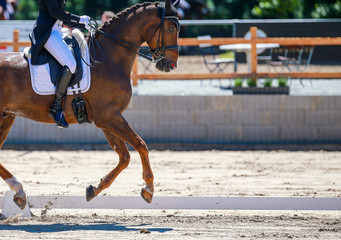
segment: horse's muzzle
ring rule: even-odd
[[[165,59],[162,60],[156,63],[156,68],[161,71],[168,72],[172,71],[170,70],[174,70],[178,67],[177,66],[176,62],[172,61],[168,61]]]

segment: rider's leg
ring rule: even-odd
[[[72,74],[75,72],[77,64],[75,59],[65,42],[63,41],[62,34],[60,28],[54,28],[52,31],[50,36],[48,40],[45,44],[44,46],[51,55],[63,66],[67,66],[70,70]]]
[[[61,74],[57,83],[56,90],[56,97],[54,102],[49,111],[49,116],[56,122],[58,127],[64,128],[68,127],[68,123],[66,121],[64,116],[63,105],[63,99],[66,95],[67,89],[71,80],[72,75],[76,69],[76,62],[72,54],[65,43],[62,38],[61,32],[57,30],[52,30],[51,34],[48,40],[45,45],[45,47],[56,59],[59,63],[63,66]]]
[[[63,100],[66,95],[67,89],[71,79],[72,75],[71,71],[70,70],[67,66],[64,66],[61,73],[56,87],[56,91],[55,100],[52,106],[50,107],[49,112],[49,116],[54,119],[58,127],[63,128],[67,128],[68,124],[65,119],[63,105]]]

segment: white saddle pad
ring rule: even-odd
[[[56,87],[52,84],[50,76],[50,71],[49,64],[41,65],[31,65],[31,58],[28,58],[30,69],[31,81],[33,89],[37,94],[42,95],[55,95]],[[83,74],[82,79],[80,82],[80,89],[82,93],[86,92],[89,90],[91,82],[90,67],[82,61]],[[90,62],[89,57],[89,53],[88,48],[86,48],[83,59],[88,63]],[[69,86],[67,94],[69,95],[73,94],[71,86],[70,88]],[[78,90],[79,89],[77,85],[73,85],[74,89]]]

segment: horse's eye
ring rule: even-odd
[[[169,31],[173,33],[175,30],[175,28],[173,27],[169,27]]]

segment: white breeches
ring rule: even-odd
[[[189,3],[185,0],[180,0],[179,6],[183,9],[189,9],[191,7]]]
[[[50,36],[48,40],[45,44],[44,46],[51,55],[55,57],[58,62],[63,66],[67,66],[70,69],[71,73],[75,73],[76,68],[77,64],[75,59],[73,55],[67,46],[62,37],[61,27],[62,29],[62,27],[55,24],[53,28]]]

